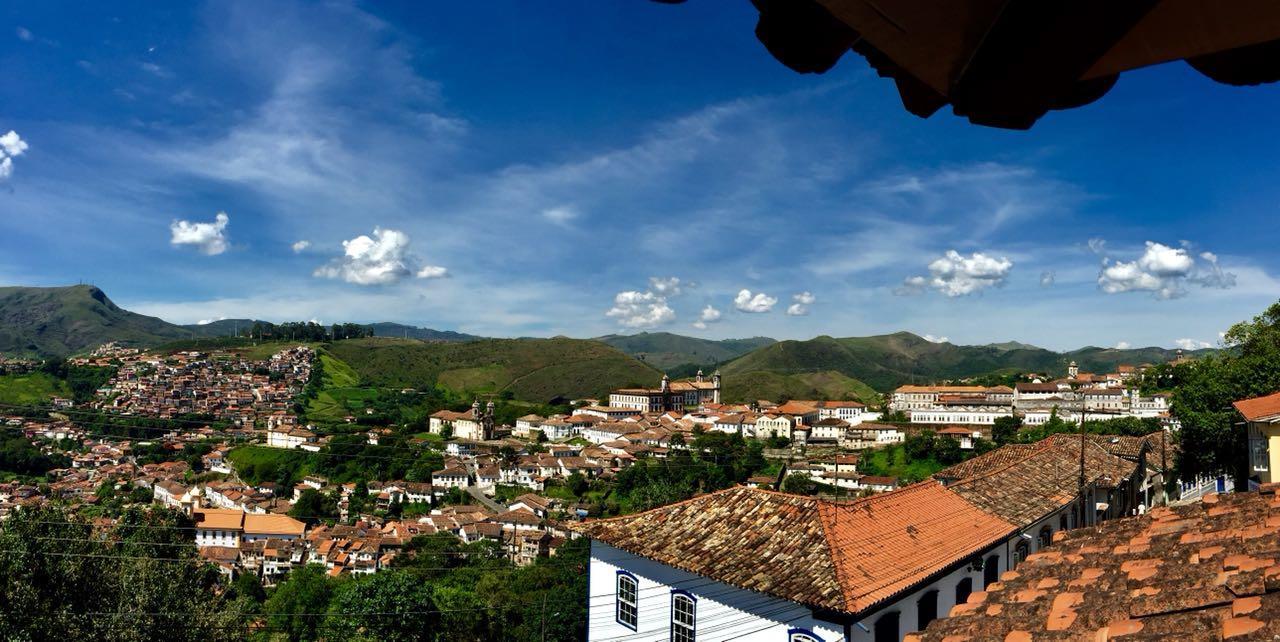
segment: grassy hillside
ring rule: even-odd
[[[60,357],[76,353],[109,341],[117,341],[127,345],[149,346],[189,336],[189,331],[159,319],[138,314],[119,308],[98,288],[85,285],[45,288],[27,287],[0,287],[0,353],[45,357]]]
[[[573,398],[600,395],[613,388],[636,384],[655,385],[660,376],[656,370],[606,345],[594,341],[558,338],[552,339],[487,339],[463,343],[427,343],[411,340],[372,338],[337,342],[327,347],[331,355],[349,365],[364,385],[393,388],[418,387],[439,384],[459,392],[478,393],[510,393],[517,399],[542,402],[558,397]]]
[[[607,335],[597,339],[643,361],[660,370],[669,370],[681,365],[694,364],[701,366],[723,363],[765,346],[775,343],[774,339],[763,337],[741,339],[709,340],[662,332],[658,333],[641,333],[633,335]]]
[[[8,375],[0,376],[0,404],[32,404],[45,403],[55,396],[70,397],[70,391],[64,382],[44,372],[37,372],[23,375]]]
[[[784,374],[762,371],[725,375],[723,382],[723,399],[728,402],[748,402],[760,399],[779,401],[797,399],[840,400],[856,400],[870,405],[879,403],[879,395],[867,384],[834,371],[794,374]]]
[[[834,371],[864,382],[879,391],[887,391],[905,383],[921,383],[1008,372],[1040,372],[1052,375],[1064,375],[1069,361],[1076,360],[1084,372],[1111,373],[1120,364],[1158,363],[1172,359],[1177,351],[1158,348],[1146,348],[1125,350],[1090,348],[1064,353],[1013,343],[978,346],[960,346],[948,343],[934,343],[910,333],[900,332],[895,334],[865,337],[835,338],[824,336],[806,341],[782,341],[757,350],[723,366],[722,371],[727,378],[758,372],[767,372],[788,375]]]

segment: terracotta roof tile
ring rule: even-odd
[[[838,576],[844,588],[846,612],[860,612],[898,594],[950,565],[982,550],[1016,530],[1016,526],[976,508],[936,481],[927,481],[892,492],[880,494],[849,503],[819,503]]]
[[[1029,556],[1015,574],[1001,578],[1001,590],[985,594],[984,610],[956,609],[950,617],[933,622],[918,638],[930,642],[968,635],[975,639],[998,639],[1014,631],[1026,631],[1035,639],[1210,640],[1233,639],[1271,639],[1280,633],[1280,532],[1266,524],[1280,516],[1280,506],[1274,506],[1271,492],[1216,496],[1213,501],[1152,509],[1146,515],[1110,521],[1099,526],[1065,532],[1049,549]],[[1029,602],[1019,601],[1029,590],[1046,593]]]
[[[584,523],[573,528],[625,551],[736,586],[827,609],[853,613],[868,609],[1010,535],[1017,527],[976,508],[937,482],[927,481],[898,491],[840,503],[741,487],[721,491],[635,515]]]
[[[1265,396],[1237,401],[1232,405],[1249,421],[1259,421],[1280,419],[1280,392]]]

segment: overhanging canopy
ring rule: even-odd
[[[760,13],[755,35],[780,62],[801,73],[825,73],[850,49],[864,56],[880,75],[894,80],[907,111],[926,118],[945,105],[976,124],[1026,130],[1050,110],[1077,107],[1101,98],[1114,84],[1121,72],[1180,59],[1215,81],[1235,85],[1250,85],[1280,80],[1280,3],[1273,0],[1080,0],[1072,3],[1047,0],[751,0]],[[655,0],[675,4],[685,0]]]

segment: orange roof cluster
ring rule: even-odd
[[[1273,394],[1234,402],[1234,406],[1247,421],[1280,421],[1280,391]]]
[[[950,617],[933,622],[925,631],[906,637],[916,642],[979,640],[1149,640],[1172,639],[1219,640],[1275,639],[1280,633],[1280,501],[1272,484],[1257,492],[1205,497],[1203,501],[1176,507],[1158,507],[1141,516],[1104,522],[1100,527],[1061,532],[1052,547],[1032,555],[1015,570],[1004,573],[1000,580],[952,610]]]

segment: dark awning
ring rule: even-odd
[[[1090,103],[1105,94],[1123,71],[1182,59],[1209,78],[1236,86],[1280,80],[1280,2],[1273,0],[1079,0],[1073,3],[1049,0],[751,0],[760,13],[755,35],[780,62],[801,73],[825,73],[850,49],[864,56],[880,75],[893,79],[908,111],[925,118],[946,104],[976,124],[1025,130],[1049,110],[1071,108]],[[656,0],[675,4],[684,0]]]

